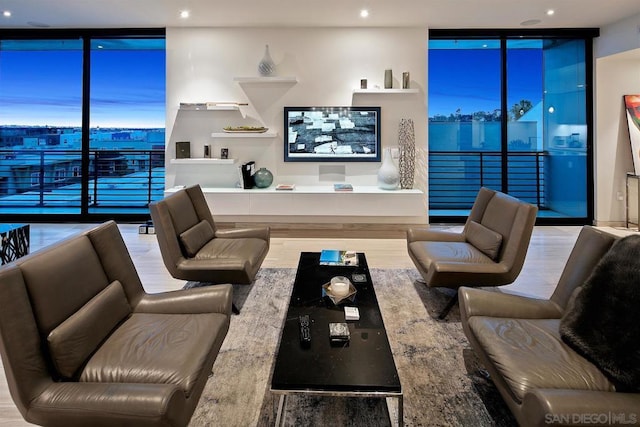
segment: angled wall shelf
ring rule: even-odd
[[[286,77],[234,77],[234,81],[241,83],[297,83],[297,78],[292,76]]]
[[[186,158],[182,159],[171,159],[170,162],[172,164],[187,165],[205,165],[210,164],[215,165],[230,164],[234,164],[236,161],[236,159],[231,159],[209,158]]]
[[[274,138],[278,136],[276,132],[267,131],[267,132],[258,133],[252,132],[213,132],[210,137],[217,138]]]
[[[178,110],[187,111],[236,111],[241,108],[237,105],[231,105],[209,106],[205,106],[201,107],[197,106],[187,106],[181,105]]]
[[[353,92],[355,94],[418,94],[420,89],[354,89]]]

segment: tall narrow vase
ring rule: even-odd
[[[398,169],[395,164],[392,157],[390,148],[386,148],[383,152],[383,161],[377,175],[378,187],[385,190],[396,190],[399,184],[400,176]]]
[[[270,55],[269,49],[269,45],[265,45],[265,52],[263,57],[258,66],[259,72],[261,76],[270,76],[274,73],[275,69],[275,64]]]
[[[413,189],[415,169],[415,159],[416,155],[415,150],[415,140],[414,123],[412,119],[401,119],[399,127],[399,132],[398,141],[400,153],[399,165],[400,175],[400,185],[402,189]]]

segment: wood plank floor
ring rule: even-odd
[[[373,239],[369,238],[336,238],[272,237],[269,253],[262,267],[295,268],[301,251],[319,251],[325,248],[342,248],[366,253],[369,266],[373,268],[414,268],[407,254],[406,241],[402,238]],[[523,270],[514,284],[500,288],[506,291],[543,298],[547,298],[552,292],[581,227],[565,226],[541,226],[535,228]],[[180,289],[185,282],[171,278],[162,262],[155,235],[138,235],[138,226],[134,224],[120,224],[120,230],[146,290],[151,293]],[[90,228],[91,224],[31,224],[31,252],[84,230]],[[23,421],[11,399],[3,369],[0,373],[0,426],[16,426],[31,425]],[[433,226],[432,228],[460,231],[461,226]],[[304,234],[298,230],[294,235]]]

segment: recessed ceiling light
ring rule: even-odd
[[[520,23],[520,25],[525,26],[529,26],[538,24],[542,21],[538,19],[530,19],[532,20],[527,20]]]
[[[360,12],[360,16],[363,18],[365,18],[369,16],[369,11],[366,9],[362,9]]]
[[[4,12],[3,10],[3,16],[6,17],[11,17],[12,14],[11,13],[9,10],[5,10]]]
[[[184,10],[180,11],[180,17],[184,19],[188,18],[190,16],[190,12],[187,10]]]
[[[554,15],[555,11],[552,9],[548,9],[550,10],[547,10],[546,14],[549,16]]]

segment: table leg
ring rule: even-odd
[[[278,402],[276,418],[275,422],[275,426],[281,426],[284,420],[284,413],[286,405],[286,394],[281,394]]]
[[[401,394],[398,398],[398,425],[399,427],[403,427],[404,426],[403,413],[403,397]]]

